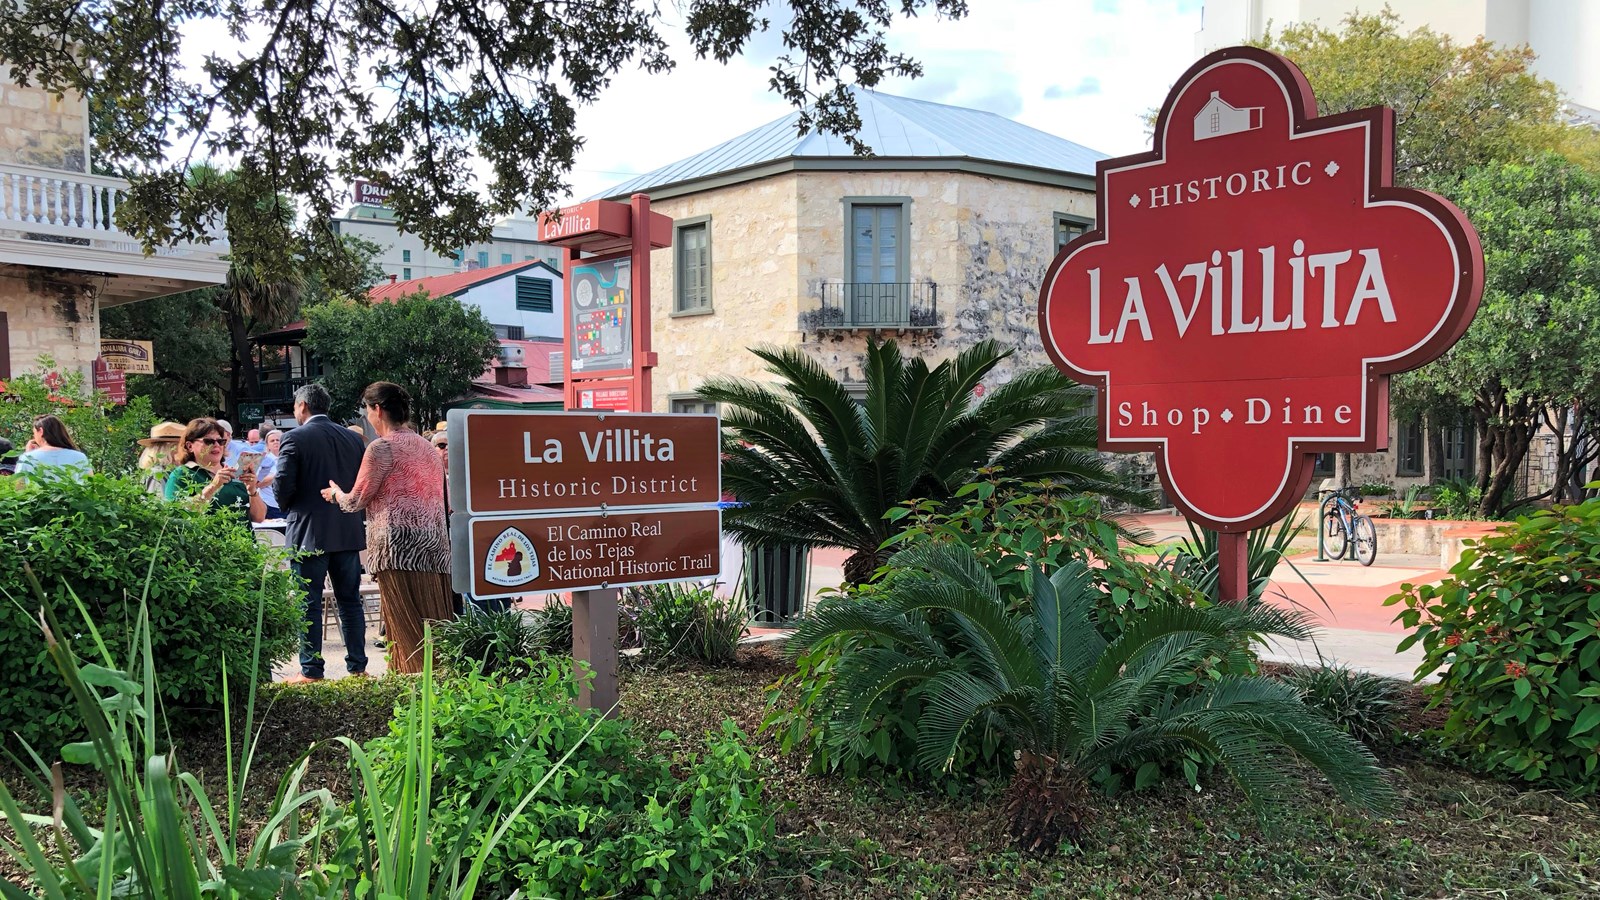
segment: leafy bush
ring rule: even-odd
[[[1392,738],[1399,711],[1400,685],[1392,679],[1334,664],[1311,667],[1292,667],[1281,676],[1297,693],[1303,703],[1326,718],[1342,731],[1369,746],[1388,743]]]
[[[155,746],[172,730],[152,700],[159,694],[147,599],[136,606],[126,667],[119,668],[87,607],[77,604],[87,648],[102,662],[82,664],[50,603],[43,602],[41,627],[49,656],[69,690],[89,740],[63,748],[66,761],[92,764],[101,776],[100,821],[93,823],[73,792],[59,791],[60,770],[31,752],[37,775],[13,756],[34,795],[55,799],[50,815],[25,816],[7,785],[0,781],[0,816],[11,823],[54,822],[41,841],[27,825],[0,832],[0,852],[26,874],[43,898],[129,897],[150,900],[208,895],[263,898],[370,896],[419,900],[470,900],[489,856],[504,835],[500,823],[518,816],[572,756],[570,749],[514,803],[501,804],[490,815],[488,797],[466,816],[439,827],[430,780],[435,753],[432,736],[434,686],[432,652],[394,728],[391,746],[402,758],[381,787],[366,752],[347,738],[335,739],[349,751],[354,815],[326,789],[302,789],[314,745],[283,775],[263,818],[270,823],[249,840],[240,822],[247,803],[261,796],[247,787],[260,732],[251,739],[257,696],[252,682],[244,705],[243,740],[235,741],[228,700],[224,695],[225,803],[214,801],[201,780]],[[488,774],[499,786],[533,743],[525,737],[521,746]],[[252,660],[259,654],[264,601],[253,633]],[[7,880],[3,893],[9,898],[29,897]],[[484,840],[472,833],[480,826],[495,833]]]
[[[716,665],[731,664],[736,657],[739,642],[748,629],[748,609],[739,597],[722,598],[709,588],[686,583],[663,583],[628,589],[626,601],[639,635],[642,655],[649,660],[685,659]]]
[[[1482,491],[1474,479],[1465,477],[1442,480],[1432,487],[1440,518],[1459,520],[1479,519],[1479,508],[1482,498]]]
[[[154,666],[168,710],[219,708],[223,696],[223,670],[236,690],[268,676],[272,664],[295,653],[304,621],[297,582],[278,557],[232,518],[158,500],[134,482],[95,475],[81,482],[60,479],[42,487],[11,479],[0,479],[0,608],[0,720],[32,743],[51,749],[82,734],[83,722],[73,711],[71,697],[54,670],[37,626],[38,600],[25,594],[24,565],[32,568],[62,620],[77,621],[73,595],[83,602],[114,652],[127,652],[141,598],[148,591]],[[260,669],[252,669],[258,592],[264,594]]]
[[[1586,793],[1600,790],[1600,498],[1579,504],[1538,512],[1468,545],[1446,579],[1439,585],[1406,585],[1385,604],[1405,606],[1396,619],[1414,632],[1401,643],[1402,650],[1421,642],[1425,655],[1416,677],[1441,672],[1439,684],[1430,686],[1434,705],[1449,703],[1450,714],[1441,731],[1444,742],[1472,757],[1487,770]]]
[[[1101,501],[1054,482],[1010,480],[993,469],[982,472],[983,480],[959,488],[953,505],[916,500],[889,513],[906,526],[891,546],[955,545],[969,549],[1005,595],[1023,609],[1031,592],[1030,563],[1052,571],[1076,560],[1091,565],[1090,576],[1096,585],[1094,618],[1099,629],[1116,636],[1140,612],[1157,606],[1209,604],[1202,590],[1166,566],[1129,558],[1120,547],[1117,522],[1103,516]],[[856,775],[873,768],[880,775],[922,781],[944,777],[914,765],[916,731],[925,699],[902,684],[878,696],[871,716],[880,726],[869,733],[847,737],[834,732],[824,702],[841,659],[885,645],[883,638],[856,633],[818,642],[803,650],[796,647],[796,671],[778,680],[768,692],[768,713],[761,729],[775,733],[781,752],[806,752],[812,771]],[[996,769],[1001,761],[998,737],[982,728],[964,737],[955,771],[967,777]],[[897,555],[879,573],[878,581],[850,588],[823,600],[817,609],[881,602],[901,571]],[[1223,674],[1232,661],[1255,671],[1248,655],[1214,659],[1208,669]],[[932,637],[946,643],[957,638],[952,628],[937,628]]]
[[[476,669],[486,674],[503,674],[521,678],[528,673],[531,659],[548,651],[540,630],[532,620],[516,609],[485,611],[469,605],[462,615],[432,626],[440,664],[453,671],[463,673]]]
[[[135,441],[146,436],[156,420],[147,397],[134,397],[124,406],[112,405],[104,392],[97,392],[87,384],[81,371],[56,372],[52,359],[45,357],[40,360],[43,373],[20,375],[0,383],[0,437],[8,437],[19,451],[32,436],[32,421],[40,415],[53,414],[61,418],[97,473],[112,475],[132,474],[135,470],[140,447]]]
[[[1084,833],[1089,785],[1121,770],[1136,771],[1136,789],[1193,753],[1224,770],[1258,807],[1287,792],[1296,776],[1279,756],[1292,756],[1312,766],[1351,804],[1381,807],[1390,793],[1369,751],[1306,708],[1288,685],[1258,676],[1226,676],[1210,681],[1202,675],[1216,657],[1248,656],[1247,644],[1266,636],[1307,639],[1311,632],[1301,616],[1268,606],[1153,607],[1135,615],[1117,637],[1108,637],[1094,622],[1100,592],[1088,567],[1076,560],[1048,576],[1030,565],[1031,588],[1022,598],[1007,596],[970,550],[955,544],[933,544],[910,549],[895,557],[901,569],[880,602],[830,606],[802,623],[792,641],[803,648],[840,635],[870,634],[884,643],[842,657],[824,701],[834,731],[844,740],[866,737],[878,728],[873,701],[901,683],[924,695],[925,706],[916,728],[917,763],[936,772],[952,765],[969,730],[992,728],[1016,754],[1016,770],[1007,804],[1013,836],[1029,849],[1052,848],[1064,838],[1078,841]],[[933,638],[941,629],[953,635],[948,641]]]
[[[1276,525],[1256,529],[1248,532],[1246,573],[1247,591],[1246,603],[1255,604],[1261,603],[1277,565],[1284,561],[1320,599],[1320,592],[1293,563],[1288,561],[1294,540],[1305,526],[1306,521],[1292,514]],[[1168,561],[1174,573],[1199,589],[1214,602],[1220,602],[1221,579],[1220,564],[1220,542],[1217,532],[1199,528],[1190,521],[1188,525],[1190,536]]]
[[[577,708],[570,662],[542,660],[527,679],[508,681],[473,674],[441,686],[432,713],[436,820],[447,834],[451,823],[465,829],[471,810],[484,800],[504,800],[524,795],[563,753],[578,745],[564,768],[522,813],[511,820],[502,842],[488,854],[481,896],[506,896],[521,888],[524,896],[571,898],[626,895],[689,897],[708,892],[718,877],[750,861],[770,840],[774,821],[761,802],[762,784],[743,736],[730,721],[709,741],[705,757],[674,759],[648,753],[628,723]],[[408,758],[398,730],[395,735],[369,744],[381,782]],[[502,781],[494,778],[517,745],[528,744]]]
[[[532,660],[547,653],[570,654],[572,647],[572,611],[566,604],[553,600],[546,607],[529,611],[514,609],[484,610],[470,604],[462,616],[433,625],[440,663],[452,671],[463,674],[474,669],[490,676],[498,674],[516,678],[525,677],[531,670]]]

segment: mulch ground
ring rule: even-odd
[[[757,734],[766,712],[765,690],[789,665],[771,648],[747,648],[735,667],[634,669],[624,672],[621,713],[663,752],[695,752],[730,717],[752,738],[766,772],[765,789],[776,810],[777,835],[769,854],[716,889],[719,898],[1027,898],[1120,897],[1198,898],[1357,897],[1600,897],[1600,818],[1594,804],[1483,780],[1433,757],[1421,740],[1375,748],[1394,779],[1401,801],[1387,817],[1368,817],[1340,805],[1316,781],[1260,817],[1226,784],[1196,792],[1177,784],[1101,801],[1084,845],[1048,855],[1017,853],[1003,834],[999,784],[979,784],[948,797],[899,783],[808,775],[804,759],[779,755],[772,736]],[[342,733],[363,740],[386,732],[389,709],[406,690],[405,678],[268,690],[252,817],[262,814],[278,778],[316,738]],[[185,744],[183,758],[209,785],[221,784],[223,752],[219,736]],[[308,781],[343,793],[344,761],[332,751],[313,758]],[[1409,688],[1401,717],[1409,731],[1437,724],[1440,714]],[[92,789],[92,778],[80,772],[68,779],[75,792]],[[15,772],[0,763],[0,775],[15,789]],[[15,877],[13,865],[0,860],[0,874]]]

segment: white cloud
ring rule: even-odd
[[[1119,156],[1149,148],[1142,115],[1159,106],[1174,81],[1194,60],[1193,37],[1200,24],[1199,0],[983,0],[958,22],[940,21],[930,15],[895,22],[890,46],[923,62],[924,78],[891,80],[881,87],[888,93],[989,110],[1106,153]],[[680,65],[666,76],[633,71],[622,73],[596,104],[580,111],[577,124],[586,141],[571,177],[573,199],[593,195],[630,177],[680,159],[787,114],[789,107],[768,90],[768,58],[743,57],[725,65],[694,59],[681,35],[673,36],[673,51]],[[759,47],[772,52],[777,43],[766,37]]]

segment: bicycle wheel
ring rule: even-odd
[[[1325,513],[1323,520],[1323,546],[1326,556],[1331,559],[1340,559],[1344,558],[1348,544],[1348,537],[1344,522],[1337,510],[1329,508]]]
[[[1377,542],[1374,524],[1368,516],[1358,515],[1352,521],[1352,527],[1356,557],[1363,566],[1371,566],[1375,559]]]

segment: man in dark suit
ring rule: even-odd
[[[365,449],[361,436],[327,418],[331,397],[322,386],[312,383],[295,392],[294,415],[300,425],[282,436],[275,484],[277,501],[287,520],[287,543],[290,548],[314,553],[292,564],[297,574],[307,582],[307,628],[300,654],[301,674],[289,682],[317,681],[325,677],[322,653],[324,583],[330,576],[346,650],[347,669],[351,675],[364,675],[367,664],[364,611],[359,595],[360,573],[359,551],[366,549],[364,515],[346,512],[321,498],[320,490],[333,481],[346,491],[353,488]]]

